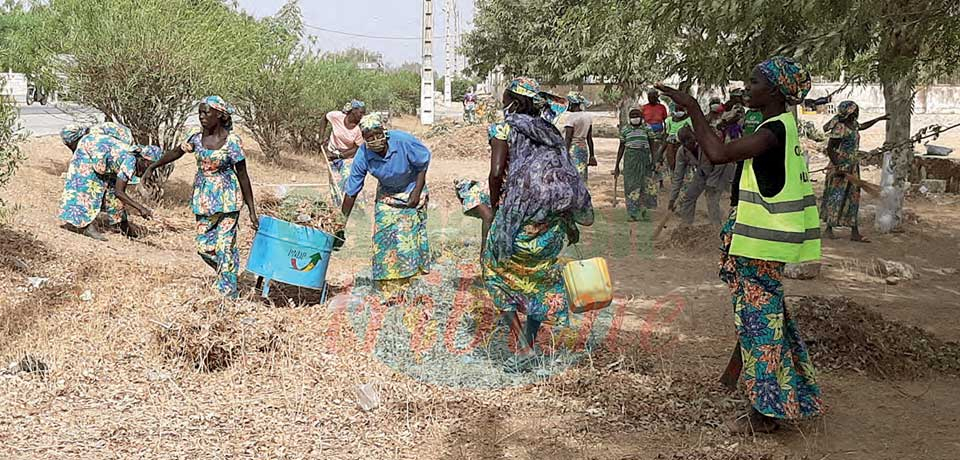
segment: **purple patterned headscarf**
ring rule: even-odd
[[[514,242],[522,227],[532,222],[543,222],[556,217],[566,219],[571,224],[591,225],[593,221],[593,212],[591,196],[565,149],[564,141],[555,127],[545,119],[522,114],[512,114],[506,119],[511,128],[509,140],[509,166],[499,209],[495,217],[496,221],[491,249],[497,260],[506,260],[514,254]]]

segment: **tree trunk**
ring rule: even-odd
[[[876,216],[875,229],[880,233],[889,233],[899,229],[902,222],[903,202],[914,154],[913,144],[893,150],[884,155],[881,179],[881,199]],[[911,72],[905,75],[884,75],[881,82],[883,86],[886,113],[890,115],[890,120],[886,124],[886,143],[900,143],[911,137],[911,123],[914,85],[916,80]]]
[[[621,98],[618,104],[618,119],[619,123],[618,128],[625,126],[629,123],[629,113],[636,103],[638,95],[638,91],[636,87],[628,85],[621,85]]]

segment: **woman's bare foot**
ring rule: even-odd
[[[871,241],[867,238],[861,234],[859,232],[857,228],[852,229],[851,237],[851,241],[855,242],[866,243],[870,243]]]
[[[731,434],[746,435],[751,435],[755,433],[770,433],[775,431],[780,427],[775,419],[763,415],[751,407],[750,411],[726,423],[726,425]]]

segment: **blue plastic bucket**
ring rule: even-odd
[[[269,281],[274,280],[287,284],[312,289],[321,290],[325,289],[325,278],[335,237],[320,230],[290,223],[267,216],[260,218],[258,230],[254,238],[247,264],[248,271],[263,278],[267,282],[263,292],[266,297],[269,287]]]

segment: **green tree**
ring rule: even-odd
[[[38,17],[38,24],[18,39],[18,50],[34,75],[39,75],[52,87],[67,90],[75,101],[101,110],[107,117],[131,128],[138,142],[145,144],[158,144],[168,150],[178,143],[178,136],[188,115],[193,111],[197,100],[208,93],[231,93],[235,75],[249,74],[248,69],[260,62],[257,44],[262,43],[261,32],[254,20],[217,0],[51,0],[47,6],[30,9]],[[150,195],[159,198],[162,194],[161,186],[173,168],[168,168],[146,183]],[[62,82],[56,75],[65,75]]]
[[[235,74],[233,78],[236,91],[235,101],[237,109],[267,158],[273,160],[278,159],[292,121],[297,112],[293,107],[300,103],[307,85],[303,69],[303,61],[300,56],[303,27],[300,9],[297,0],[292,0],[283,6],[275,16],[263,19],[257,26],[264,28],[264,33],[256,35],[261,39],[259,46],[260,62],[247,68],[248,74]]]
[[[24,137],[19,125],[17,118],[17,111],[13,104],[1,99],[0,100],[0,188],[4,187],[12,178],[23,159],[19,146]],[[0,216],[2,216],[4,203],[0,198]],[[3,78],[0,78],[0,88],[4,83]]]
[[[955,0],[883,0],[838,2],[823,0],[777,2],[770,0],[740,0],[726,3],[721,9],[710,3],[667,0],[654,3],[640,2],[675,39],[672,46],[681,57],[672,71],[707,84],[722,84],[728,79],[746,78],[757,63],[774,54],[793,55],[817,74],[837,76],[842,70],[854,82],[879,82],[883,87],[886,109],[891,118],[887,124],[886,141],[891,144],[901,143],[910,137],[913,95],[917,86],[931,82],[954,71],[960,61],[960,5]],[[877,229],[887,233],[900,225],[904,188],[909,175],[914,149],[905,146],[887,154],[883,176],[884,198],[877,216]]]
[[[36,15],[28,12],[23,3],[18,1],[6,0],[0,7],[0,71],[12,70],[19,72],[25,71],[22,60],[16,55],[18,37],[22,36],[25,32],[36,25]]]
[[[465,51],[475,75],[482,76],[498,69],[511,76],[529,75],[549,84],[582,83],[587,76],[613,82],[621,96],[620,107],[624,114],[643,89],[666,75],[677,58],[662,33],[665,29],[657,27],[646,14],[650,8],[639,8],[646,2],[614,0],[521,0],[483,0],[477,2],[478,10],[474,30],[465,38]],[[517,10],[525,11],[523,15],[516,15]]]

